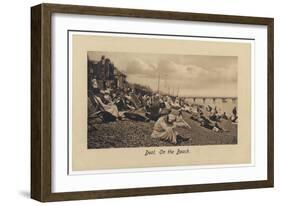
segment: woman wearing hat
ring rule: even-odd
[[[177,124],[177,118],[179,115],[179,111],[175,110],[173,110],[167,115],[163,116],[158,119],[154,126],[153,131],[151,135],[152,138],[158,138],[161,140],[168,141],[174,144],[177,144],[177,140],[178,134],[175,130],[175,129],[178,125]],[[186,123],[188,125],[184,125],[186,126],[190,128],[192,128]]]

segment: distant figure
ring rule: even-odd
[[[231,121],[235,123],[236,123],[236,122],[238,118],[237,114],[237,110],[236,106],[235,106],[232,111],[233,116],[232,114],[231,119]]]
[[[212,111],[212,107],[209,105],[207,105],[206,110],[207,112],[211,112]]]
[[[237,115],[237,110],[236,106],[235,106],[232,111],[234,115]]]
[[[222,119],[228,120],[228,118],[226,114],[226,112],[224,112],[221,116]]]

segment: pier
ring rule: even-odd
[[[187,96],[186,98],[192,101],[194,102],[192,103],[195,103],[199,101],[197,100],[202,100],[202,101],[205,105],[206,100],[211,100],[214,102],[212,103],[216,103],[219,99],[220,100],[223,102],[228,102],[226,101],[230,100],[234,103],[237,103],[237,97],[232,97],[220,96],[210,97],[212,96],[208,97],[194,96]]]

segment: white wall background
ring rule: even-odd
[[[32,0],[26,1],[6,0],[1,2],[0,20],[1,24],[0,41],[0,134],[1,141],[0,148],[0,161],[1,165],[0,176],[0,201],[1,205],[40,205],[36,201],[29,199],[30,171],[30,7],[40,3],[42,1]],[[279,1],[273,0],[175,0],[103,0],[82,0],[78,1],[70,0],[58,0],[56,1],[44,1],[47,3],[58,3],[105,6],[179,11],[239,15],[244,15],[274,17],[275,21],[275,117],[275,189],[267,189],[245,190],[199,193],[171,195],[153,196],[126,198],[120,198],[101,200],[95,200],[48,203],[54,205],[139,205],[226,205],[230,206],[235,205],[280,205],[281,195],[281,147],[280,106],[281,75],[279,68],[281,65],[281,49],[280,45],[281,31],[281,15]]]

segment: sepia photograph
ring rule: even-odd
[[[238,71],[238,56],[229,56],[168,54],[98,51],[87,51],[87,72],[88,110],[87,119],[88,123],[87,140],[87,149],[113,148],[180,146],[238,144],[238,101],[237,93]]]

